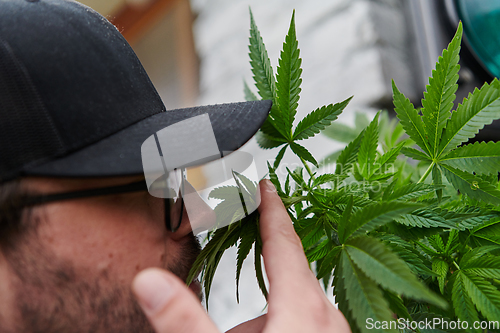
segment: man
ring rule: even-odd
[[[149,195],[142,170],[141,145],[148,137],[169,126],[200,115],[208,115],[220,151],[234,151],[247,141],[258,129],[267,116],[270,102],[250,102],[167,111],[134,53],[116,29],[105,18],[76,2],[63,0],[0,0],[0,332],[217,332],[195,296],[201,290],[197,282],[186,288],[183,282],[200,249],[192,230],[198,221],[187,215],[182,201]],[[263,241],[263,254],[270,285],[268,314],[239,326],[232,332],[349,332],[344,318],[328,301],[308,266],[301,245],[288,216],[271,183],[264,180],[261,184],[261,233]],[[173,138],[168,144],[180,152],[164,158],[174,163],[193,150],[193,141],[187,147],[184,140]],[[191,136],[196,136],[198,129],[193,126]],[[169,171],[165,176],[175,175],[175,171]]]

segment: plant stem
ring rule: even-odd
[[[301,157],[299,157],[308,173],[311,178],[313,178],[313,174],[310,168],[307,164],[305,160]]]
[[[418,185],[418,183],[422,183],[427,178],[431,171],[435,163],[434,161],[433,161],[424,174],[421,178],[417,183]]]
[[[460,268],[456,262],[457,261],[453,260],[453,264],[455,265],[458,270],[460,270]]]

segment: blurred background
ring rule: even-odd
[[[451,39],[460,19],[464,22],[465,37],[462,49],[461,69],[457,102],[474,89],[500,75],[500,0],[232,0],[83,0],[82,2],[99,12],[115,24],[135,50],[168,109],[198,105],[244,101],[243,82],[253,85],[248,56],[249,6],[265,42],[274,70],[288,28],[293,9],[296,9],[296,26],[303,67],[301,97],[297,116],[299,120],[309,112],[323,105],[339,102],[354,94],[353,99],[338,121],[353,125],[356,112],[366,113],[370,119],[379,109],[392,110],[391,79],[394,79],[400,90],[418,107],[429,75],[438,57]],[[256,284],[250,255],[242,270],[240,293],[240,305],[236,303],[235,272],[236,252],[233,247],[223,258],[214,280],[209,306],[209,313],[220,329],[225,330],[263,313],[265,302]],[[305,145],[318,161],[344,146],[324,136],[305,141]],[[278,150],[262,151],[252,139],[243,149],[253,154],[261,178],[266,174],[266,160],[273,159]],[[497,122],[481,131],[479,140],[499,140],[500,126]],[[287,154],[282,163],[281,175],[285,174],[284,165],[292,168],[300,162]]]

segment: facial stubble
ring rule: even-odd
[[[56,333],[69,332],[79,333],[94,332],[155,332],[130,291],[130,286],[122,286],[113,282],[114,279],[107,270],[101,271],[91,278],[80,276],[78,267],[75,263],[59,259],[35,239],[26,240],[22,245],[8,255],[10,263],[16,277],[13,285],[15,292],[15,310],[17,318],[17,324],[13,332],[52,332]],[[174,264],[162,266],[184,280],[201,249],[198,241],[192,233],[183,244],[181,250],[182,258],[174,258]]]

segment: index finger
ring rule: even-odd
[[[309,268],[300,239],[296,233],[290,218],[273,184],[268,180],[264,180],[260,182],[261,202],[259,207],[260,219],[260,231],[263,244],[262,252],[267,275],[270,283],[273,295],[279,294],[286,295],[290,295],[290,288],[296,285],[303,286],[305,282],[317,284],[317,281]]]

